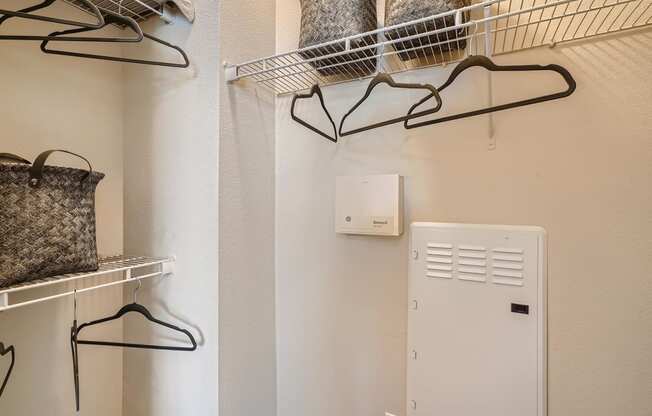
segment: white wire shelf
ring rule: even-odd
[[[325,86],[369,77],[378,72],[395,73],[458,62],[472,54],[499,55],[527,49],[577,40],[628,30],[652,26],[652,0],[488,0],[470,6],[429,17],[281,54],[226,67],[226,79],[230,82],[249,79],[281,95],[308,90],[315,84]]]
[[[170,2],[176,5],[188,20],[192,22],[195,16],[193,0],[91,0],[97,7],[117,13],[121,15],[129,17],[139,22],[144,21],[153,16],[158,16],[168,23],[172,20],[165,12],[165,5]],[[68,3],[84,11],[89,12],[88,8],[83,3],[78,0],[64,0]]]
[[[101,259],[98,270],[93,272],[62,275],[37,280],[22,284],[0,289],[0,312],[30,305],[83,293],[103,288],[120,285],[149,278],[166,276],[173,273],[174,260],[170,258],[132,257],[117,256]],[[70,290],[69,284],[63,289],[53,293],[28,299],[24,294],[19,295],[20,300],[13,302],[14,295],[24,292],[43,288],[61,286],[66,283],[75,283],[75,287],[82,286],[82,288]],[[121,273],[121,277],[114,276],[110,281],[99,282],[96,277],[106,276]]]

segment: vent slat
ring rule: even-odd
[[[487,257],[485,253],[475,252],[459,252],[459,257],[466,258],[482,259],[486,259]]]
[[[452,258],[432,257],[428,257],[427,260],[427,262],[432,263],[437,263],[452,264],[453,262]]]
[[[459,245],[459,250],[479,251],[486,251],[486,248],[481,246],[469,245]]]
[[[461,273],[466,273],[482,275],[486,275],[486,271],[484,268],[470,267],[459,267],[458,270]]]
[[[445,265],[433,265],[429,264],[428,266],[427,264],[427,269],[430,270],[447,271],[451,272],[454,270],[453,269],[452,265],[447,266]]]
[[[496,253],[500,253],[517,254],[523,254],[524,252],[524,250],[519,248],[494,248],[492,251]]]
[[[481,276],[477,275],[472,275],[458,274],[458,279],[466,281],[479,282],[486,282],[486,277]]]
[[[453,255],[452,250],[428,250],[427,253],[430,256],[451,256]]]
[[[486,267],[487,263],[486,261],[482,260],[476,260],[460,259],[457,264],[468,266],[475,266]]]
[[[493,273],[494,276],[507,277],[523,279],[523,273],[519,272],[514,272],[499,270],[494,270]]]
[[[428,243],[427,246],[427,248],[441,249],[452,249],[453,247],[453,245],[448,243]]]
[[[427,272],[426,275],[427,277],[442,278],[448,279],[452,279],[452,273],[436,272]]]
[[[494,255],[493,258],[494,260],[505,261],[519,262],[523,262],[524,260],[523,256],[517,255]]]
[[[494,262],[493,265],[494,269],[498,268],[499,269],[523,270],[523,264],[519,263],[510,263],[498,262]]]

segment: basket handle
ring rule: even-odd
[[[29,161],[21,157],[14,154],[8,153],[0,153],[0,160],[7,160],[23,164],[32,164]]]
[[[75,156],[85,161],[89,168],[89,170],[83,177],[80,182],[84,182],[90,175],[93,171],[92,167],[90,163],[87,159],[80,155],[66,150],[57,149],[55,150],[49,150],[42,153],[37,157],[29,171],[30,175],[30,179],[29,184],[32,187],[37,187],[39,186],[43,176],[43,170],[45,163],[47,159],[52,153],[59,152],[64,153]]]

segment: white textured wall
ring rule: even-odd
[[[220,416],[274,416],[276,412],[275,288],[274,269],[275,195],[274,172],[275,160],[274,113],[274,97],[244,84],[227,84],[220,78],[220,250],[219,256],[220,268]],[[241,62],[255,56],[272,55],[275,48],[275,1],[245,0],[223,0],[221,10],[221,60],[233,63]]]
[[[138,299],[156,316],[191,330],[200,344],[197,352],[159,352],[131,350],[125,352],[124,414],[131,416],[213,416],[217,414],[218,288],[218,208],[217,197],[218,175],[218,81],[219,61],[218,2],[213,0],[195,1],[198,16],[192,25],[179,16],[172,25],[165,25],[155,19],[143,26],[144,30],[183,47],[192,60],[193,68],[185,70],[138,66],[125,66],[125,98],[123,105],[125,124],[125,243],[126,252],[159,255],[175,255],[177,259],[175,276],[167,280],[151,282],[141,292]],[[179,337],[154,330],[151,325],[140,319],[125,323],[125,337],[130,340],[146,340],[161,343],[175,342]],[[151,44],[140,44],[142,56],[175,59]],[[131,290],[125,290],[125,300],[131,297]],[[125,55],[136,52],[125,47]]]
[[[119,65],[46,55],[40,52],[37,42],[1,41],[0,46],[0,97],[0,127],[0,152],[12,152],[32,160],[42,151],[55,148],[66,149],[86,156],[97,170],[107,174],[97,190],[98,245],[101,256],[122,252],[123,163],[122,72]],[[0,341],[17,347],[17,360],[14,373],[0,402],[0,415],[14,416],[69,415],[74,413],[74,397],[72,367],[69,339],[73,315],[71,297],[18,309],[0,314]],[[82,415],[118,416],[122,409],[122,350],[81,348]],[[79,295],[78,319],[83,322],[113,313],[122,303],[122,289],[116,288]],[[9,20],[2,27],[2,33],[49,33],[57,28],[47,23]],[[117,324],[92,332],[93,337],[118,340],[122,337],[122,325]],[[61,4],[50,7],[48,14],[85,19],[73,8]],[[83,167],[84,163],[67,156],[53,155],[48,162],[65,166]],[[93,50],[109,54],[121,54],[116,46],[94,45]],[[18,9],[26,5],[22,0],[2,1],[2,8]],[[29,297],[52,293],[48,289],[30,293]],[[0,374],[4,375],[8,362],[0,359]],[[105,281],[116,276],[101,278]],[[75,286],[67,285],[69,291]]]
[[[406,176],[406,221],[427,221],[538,225],[547,228],[550,246],[549,354],[550,416],[647,416],[652,414],[652,330],[652,239],[652,139],[652,86],[649,75],[652,70],[652,33],[643,31],[625,36],[525,52],[496,59],[498,63],[558,63],[569,69],[578,82],[577,92],[568,99],[496,114],[496,150],[489,152],[486,117],[480,117],[407,132],[399,125],[345,138],[336,146],[291,121],[289,114],[290,97],[277,100],[277,315],[279,416],[382,415],[384,411],[405,415],[405,351],[408,234],[399,239],[337,236],[333,230],[334,180],[337,175],[399,173]],[[417,96],[378,87],[367,105],[350,119],[350,126],[403,114]],[[555,80],[538,75],[495,75],[496,104],[564,87]],[[480,69],[463,74],[444,96],[449,113],[478,108],[485,104],[486,78]],[[278,0],[278,51],[285,51],[296,47],[300,3],[294,0]],[[325,99],[336,121],[365,93],[366,81],[324,89]],[[443,83],[451,67],[401,75],[400,81]],[[299,114],[310,120],[321,120],[317,101],[300,104]]]

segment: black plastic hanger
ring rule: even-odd
[[[0,386],[0,398],[2,395],[8,382],[14,367],[15,363],[15,350],[14,346],[10,346],[6,348],[2,342],[0,342],[0,357],[4,357],[8,354],[11,354],[11,363],[6,375],[3,380]]]
[[[489,71],[500,72],[545,71],[552,71],[561,75],[568,85],[568,87],[565,91],[533,98],[518,101],[510,103],[443,117],[438,119],[425,121],[409,125],[407,119],[404,124],[405,128],[410,129],[441,123],[453,120],[485,114],[543,102],[563,98],[571,95],[576,90],[576,83],[569,71],[561,66],[553,64],[545,65],[498,65],[485,56],[479,55],[475,55],[467,58],[455,67],[448,79],[438,90],[440,92],[452,84],[455,79],[464,71],[469,68],[478,66],[483,67]],[[411,115],[415,109],[433,97],[431,95],[424,98],[410,108],[408,115]]]
[[[98,29],[86,28],[71,29],[52,33],[53,39],[45,39],[41,44],[41,49],[44,53],[65,56],[69,56],[81,58],[102,60],[138,64],[169,67],[186,68],[191,64],[185,52],[179,47],[171,44],[158,38],[143,32],[138,24],[132,19],[106,10],[106,14],[105,21],[112,23],[127,24],[135,30],[138,28],[139,39],[127,40],[133,42],[139,42],[144,38],[146,38],[175,50],[180,54],[184,61],[183,63],[175,63],[119,57],[76,52],[47,49],[47,46],[50,40],[69,41],[71,38],[65,35],[88,32]],[[92,38],[83,38],[87,41],[92,42],[126,42],[117,38]]]
[[[82,324],[77,327],[75,322],[73,325],[73,335],[74,343],[78,345],[89,345],[118,347],[142,349],[176,351],[195,351],[197,348],[197,343],[191,332],[155,318],[146,307],[134,302],[123,307],[114,315],[109,317]],[[185,335],[192,345],[188,346],[170,346],[150,344],[145,344],[118,342],[81,340],[79,338],[80,332],[85,328],[120,319],[125,315],[132,312],[140,314],[145,317],[149,321]]]
[[[71,333],[70,342],[72,354],[74,386],[75,397],[76,409],[78,413],[80,410],[80,387],[79,368],[78,347],[75,341],[75,335],[77,328],[77,320],[75,319],[71,328]]]
[[[53,23],[94,29],[98,29],[105,26],[105,21],[101,11],[94,3],[89,0],[80,0],[84,6],[88,8],[97,20],[97,23],[89,23],[38,15],[31,14],[31,12],[48,7],[53,4],[56,0],[46,0],[39,4],[28,7],[19,11],[15,11],[0,9],[0,25],[10,18],[13,17],[43,21]],[[41,41],[50,38],[50,36],[14,35],[0,35],[0,40],[37,40]]]
[[[291,115],[293,120],[307,128],[331,141],[337,143],[338,139],[337,132],[337,128],[329,112],[326,107],[321,88],[316,83],[308,94],[295,94],[292,101],[291,108]],[[324,111],[333,126],[334,134],[332,137],[306,122],[295,115],[295,107],[297,100],[312,98],[315,95],[317,95]]]
[[[74,307],[74,312],[75,316],[71,330],[71,339],[70,339],[73,363],[73,371],[75,388],[76,410],[80,411],[80,391],[79,368],[79,358],[78,345],[87,345],[117,347],[154,350],[177,351],[195,351],[197,348],[197,343],[193,335],[189,331],[154,318],[150,312],[143,306],[137,303],[136,294],[141,285],[140,279],[139,285],[134,294],[134,302],[123,307],[114,315],[109,317],[82,324],[78,326],[76,316],[77,304],[75,292]],[[79,333],[85,328],[116,320],[131,312],[142,314],[149,321],[185,335],[186,335],[192,346],[179,347],[181,346],[172,346],[104,341],[99,341],[79,340]]]
[[[142,41],[144,37],[142,30],[136,21],[128,17],[120,15],[109,10],[101,9],[104,14],[103,23],[98,27],[83,27],[52,33],[46,36],[0,36],[0,39],[19,40],[34,40],[41,41],[46,44],[50,41],[79,42],[89,42],[124,43],[129,42],[136,43]],[[99,37],[77,36],[59,36],[62,34],[72,34],[98,30],[102,29],[111,24],[115,24],[125,26],[136,34],[131,37]],[[43,50],[43,43],[41,47]]]
[[[379,73],[371,81],[362,99],[355,104],[343,118],[340,124],[339,131],[340,138],[346,136],[378,128],[406,121],[410,119],[438,112],[442,105],[442,102],[438,92],[434,86],[426,84],[396,83],[389,74],[383,73]],[[393,88],[410,89],[426,90],[431,93],[428,97],[435,97],[437,101],[437,106],[431,109],[381,122],[351,130],[347,132],[343,132],[343,127],[346,120],[361,104],[368,99],[375,87],[383,83],[388,85]]]

